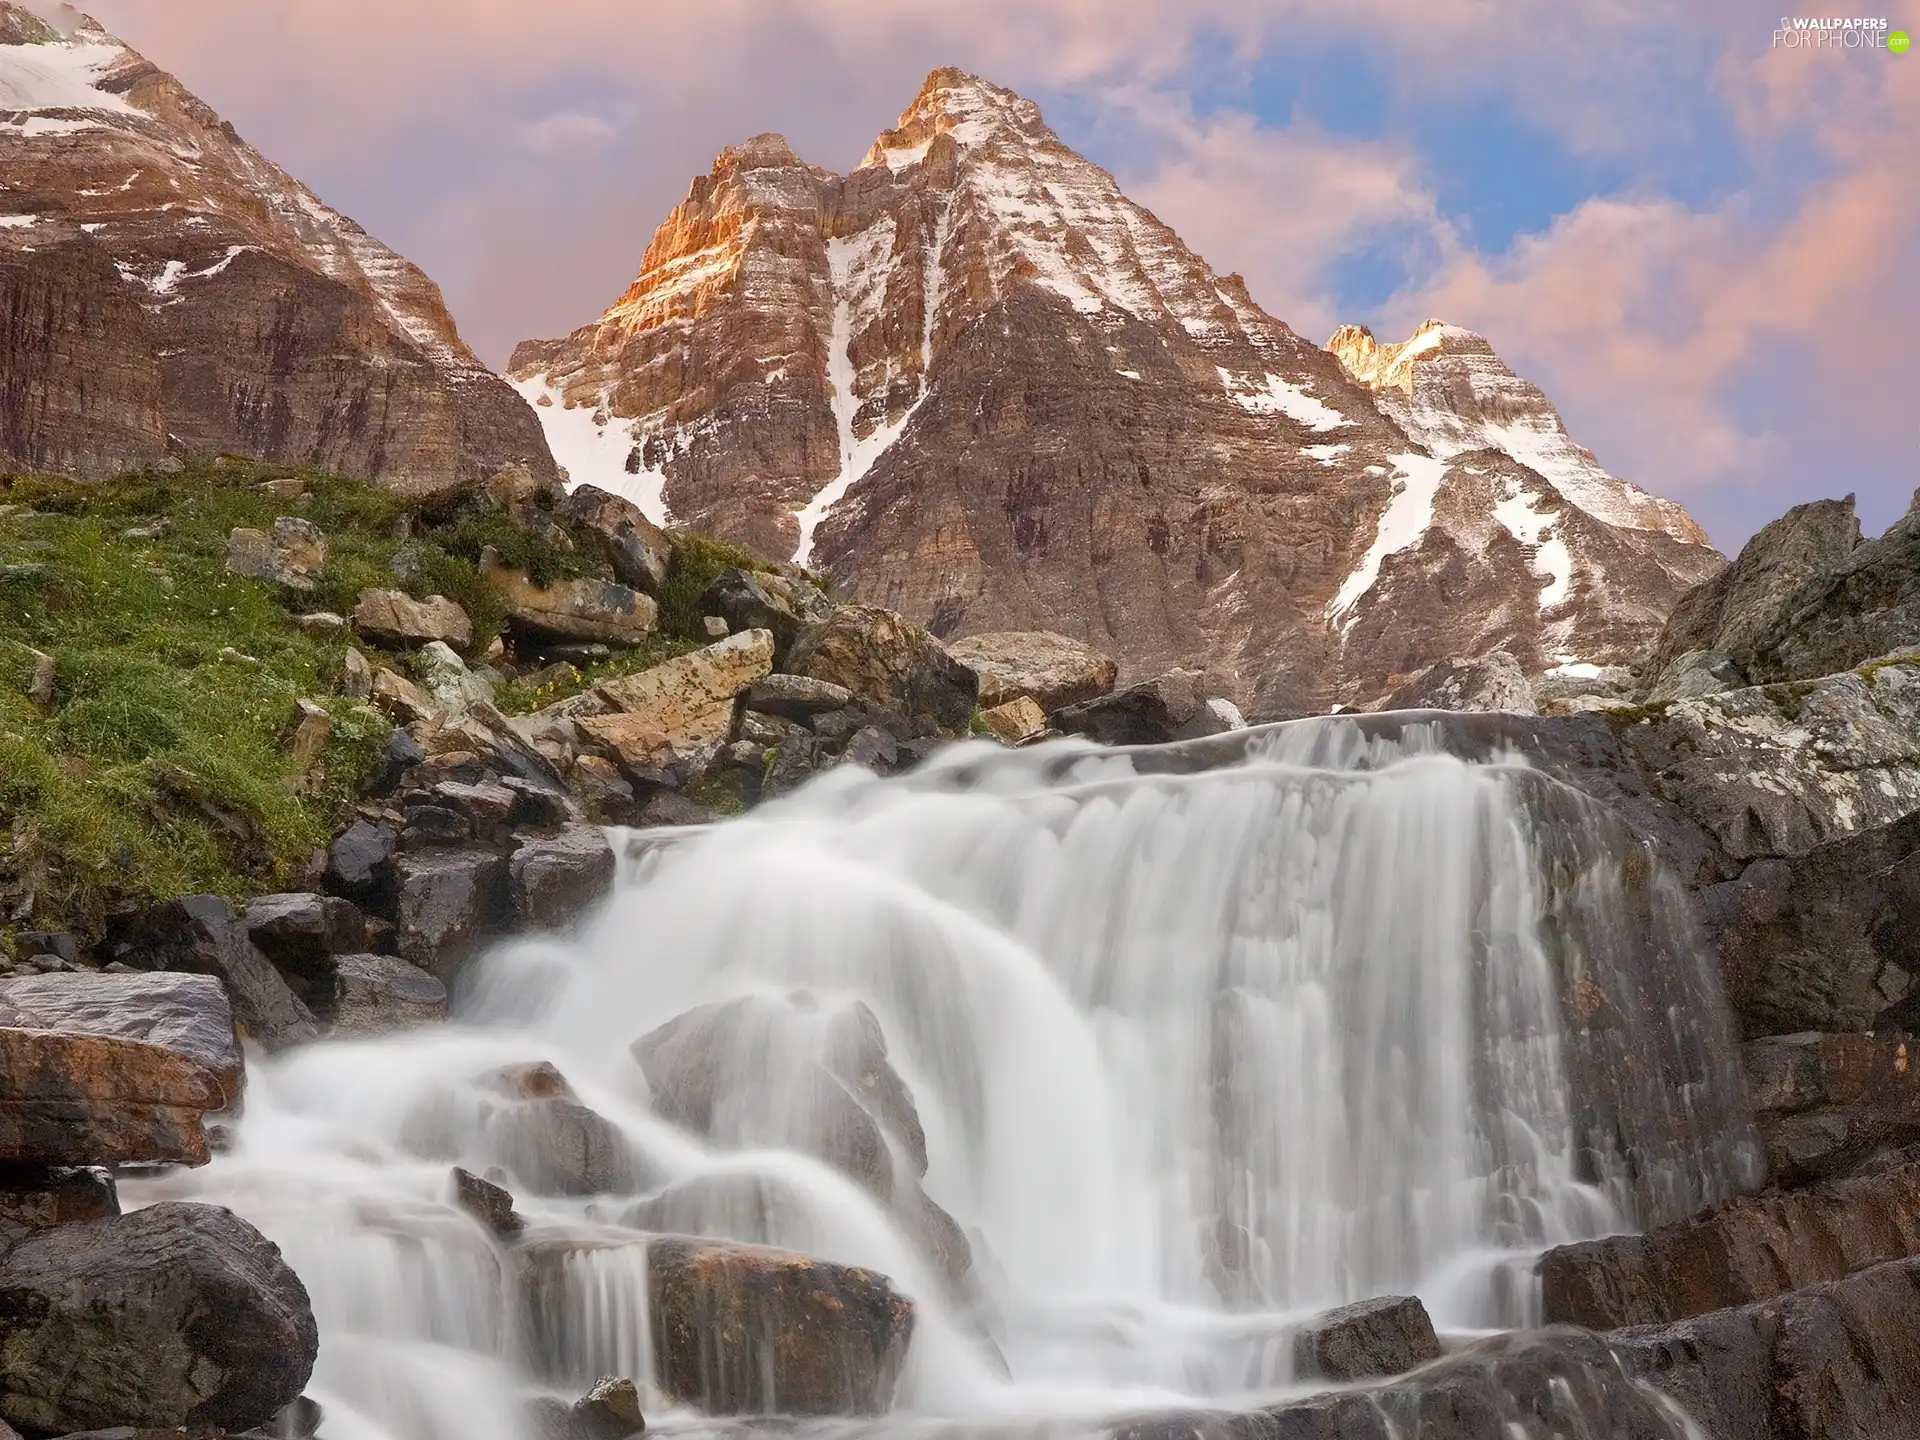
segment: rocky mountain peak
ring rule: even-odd
[[[605,315],[562,339],[523,343],[508,367],[573,478],[626,494],[652,516],[711,530],[834,572],[849,594],[906,613],[940,634],[1053,629],[1117,655],[1129,679],[1203,659],[1231,695],[1270,712],[1383,694],[1432,661],[1506,646],[1523,667],[1617,661],[1655,633],[1674,594],[1721,563],[1679,512],[1609,476],[1567,438],[1551,405],[1472,332],[1432,321],[1398,346],[1351,327],[1322,350],[1258,307],[1240,277],[1219,275],[1099,166],[1060,141],[1032,102],[967,72],[941,68],[846,176],[812,167],[766,136],[726,152],[655,233],[636,281]]]

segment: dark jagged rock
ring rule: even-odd
[[[1108,745],[1154,745],[1220,733],[1231,728],[1208,709],[1203,677],[1196,672],[1176,670],[1115,693],[1056,711],[1050,718],[1054,728]]]
[[[725,619],[732,634],[756,628],[771,631],[777,656],[784,660],[803,627],[830,619],[834,608],[812,584],[770,572],[735,569],[724,570],[704,591],[700,599],[701,613]]]
[[[1854,1172],[1920,1142],[1920,1078],[1910,1036],[1898,1031],[1884,1034],[1802,1034],[1767,1038],[1746,1044],[1743,1053],[1756,1117],[1767,1152],[1770,1173],[1782,1184],[1795,1185]]]
[[[556,509],[559,517],[590,536],[621,583],[658,598],[666,584],[671,558],[671,540],[630,501],[587,483],[577,487]]]
[[[306,1290],[272,1244],[232,1212],[210,1206],[164,1202],[127,1215],[59,1227],[26,1238],[0,1258],[0,1412],[14,1425],[46,1435],[120,1426],[157,1429],[189,1425],[241,1431],[266,1423],[301,1394],[317,1355],[318,1337]]]
[[[501,1239],[512,1240],[525,1229],[525,1221],[515,1212],[513,1197],[507,1190],[460,1167],[455,1167],[452,1172],[456,1203],[486,1226],[488,1230]]]
[[[365,921],[355,904],[340,897],[297,892],[260,896],[246,903],[240,918],[253,942],[266,956],[312,1009],[332,986],[334,957],[362,951],[365,945]]]
[[[868,606],[842,606],[826,621],[807,627],[794,642],[785,664],[790,672],[838,685],[867,703],[898,711],[916,726],[916,733],[935,733],[955,737],[965,734],[977,703],[979,679],[973,671],[950,655],[942,644],[890,611]]]
[[[120,1212],[116,1186],[111,1173],[103,1168],[27,1165],[0,1166],[0,1250],[13,1243],[22,1233],[117,1216]]]
[[[227,902],[214,895],[185,896],[147,909],[116,928],[107,945],[111,954],[140,968],[213,975],[224,984],[236,1019],[246,1033],[270,1049],[311,1040],[319,1033],[311,1012],[252,941],[244,923],[236,918]]]
[[[1756,861],[1735,880],[1702,892],[1702,913],[1720,950],[1722,976],[1747,1037],[1811,1031],[1866,1030],[1889,1018],[1897,1025],[1920,972],[1920,810],[1904,819],[1818,845],[1804,853]]]
[[[239,1098],[244,1082],[244,1062],[227,993],[218,978],[204,975],[160,973],[96,973],[48,975],[0,980],[0,1023],[142,1041],[176,1052],[213,1074],[228,1105]]]
[[[428,971],[444,985],[450,985],[464,963],[488,937],[498,932],[509,913],[506,860],[489,851],[437,850],[399,853],[393,860],[395,897],[396,947],[400,956]]]
[[[1912,1323],[1920,1298],[1920,1261],[1902,1260],[1753,1305],[1717,1311],[1673,1325],[1621,1331],[1608,1338],[1626,1369],[1652,1383],[1681,1405],[1705,1435],[1740,1440],[1851,1440],[1861,1436],[1909,1436],[1920,1413],[1920,1328]]]
[[[1546,1320],[1602,1329],[1674,1322],[1834,1280],[1875,1265],[1920,1254],[1920,1167],[1906,1166],[1883,1173],[1830,1184],[1814,1190],[1767,1194],[1733,1200],[1703,1215],[1639,1235],[1627,1235],[1563,1246],[1548,1251],[1539,1264]]]
[[[615,857],[604,833],[597,826],[579,825],[553,836],[526,840],[513,853],[507,866],[514,907],[523,923],[540,928],[556,928],[574,921],[609,892],[615,877]]]
[[[1295,1335],[1294,1350],[1296,1374],[1345,1381],[1399,1374],[1440,1357],[1441,1348],[1426,1309],[1417,1297],[1396,1296],[1372,1299],[1343,1307],[1317,1317]]]
[[[1791,594],[1756,643],[1749,667],[1751,678],[1759,682],[1803,680],[1858,666],[1875,658],[1920,645],[1920,504],[1915,505],[1881,536],[1860,544],[1841,562],[1810,577]]]

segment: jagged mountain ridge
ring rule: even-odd
[[[1678,593],[1723,563],[1682,510],[1614,480],[1567,440],[1549,403],[1464,331],[1401,353],[1405,392],[1261,312],[1238,277],[1218,275],[1105,173],[1058,140],[1029,101],[957,70],[941,70],[847,176],[810,165],[770,134],[726,150],[652,238],[636,281],[603,318],[559,340],[522,344],[508,367],[574,478],[622,488],[653,511],[832,569],[850,593],[904,610],[944,635],[1025,626],[1058,629],[1114,651],[1130,674],[1203,660],[1237,696],[1270,713],[1371,696],[1433,659],[1506,645],[1530,668],[1623,660],[1644,650]],[[1445,365],[1481,376],[1452,400]]]
[[[263,157],[182,84],[76,11],[0,3],[0,456],[26,466],[93,474],[183,451],[236,453],[311,463],[412,488],[434,488],[517,460],[548,476],[554,471],[541,428],[523,403],[464,345],[436,287],[424,274]]]

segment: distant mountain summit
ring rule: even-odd
[[[775,134],[726,149],[654,235],[635,282],[600,319],[562,339],[522,343],[508,368],[573,477],[623,490],[652,512],[832,570],[847,593],[904,611],[943,635],[1022,628],[1060,630],[1113,652],[1129,676],[1201,662],[1240,698],[1269,713],[1379,696],[1432,660],[1508,648],[1527,669],[1625,660],[1644,651],[1680,592],[1724,564],[1683,510],[1611,477],[1568,438],[1551,404],[1469,332],[1432,324],[1397,348],[1348,327],[1324,350],[1260,309],[1237,276],[1217,274],[1102,170],[1059,141],[1031,102],[960,70],[940,69],[849,175],[806,164]]]
[[[518,460],[549,476],[554,466],[534,414],[462,342],[437,288],[418,270],[261,156],[183,85],[77,12],[0,2],[0,463],[93,474],[187,450],[307,462],[412,488],[432,488]]]

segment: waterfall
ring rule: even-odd
[[[525,1433],[513,1397],[544,1386],[574,1396],[599,1373],[649,1374],[644,1226],[781,1244],[886,1273],[919,1307],[897,1407],[922,1423],[1086,1418],[1154,1404],[1231,1404],[1288,1387],[1291,1327],[1319,1309],[1380,1294],[1419,1293],[1444,1331],[1521,1327],[1538,1316],[1531,1261],[1543,1247],[1677,1219],[1749,1182],[1756,1162],[1724,1006],[1680,891],[1610,812],[1511,756],[1470,762],[1442,752],[1439,729],[1410,721],[1391,734],[1329,719],[1278,726],[1168,750],[1108,751],[1070,741],[1016,752],[962,745],[892,782],[847,767],[743,818],[697,831],[623,834],[616,894],[572,936],[503,946],[462,976],[456,1025],[375,1041],[322,1043],[256,1064],[232,1148],[208,1167],[130,1189],[228,1203],[279,1243],[313,1292],[323,1343],[312,1390],[328,1408],[328,1439],[507,1440]],[[531,1194],[524,1140],[504,1131],[484,1075],[549,1061],[638,1158],[623,1191],[581,1199]],[[863,1184],[808,1152],[810,1049],[848,1016],[877,1027],[924,1143],[898,1118],[885,1125],[890,1173]],[[727,1002],[755,1024],[705,1057],[737,1100],[699,1138],[657,1113],[634,1044],[694,1008]],[[572,1247],[534,1283],[450,1198],[448,1163],[502,1170],[533,1235]],[[973,1265],[958,1284],[900,1217],[915,1185],[965,1232]]]

